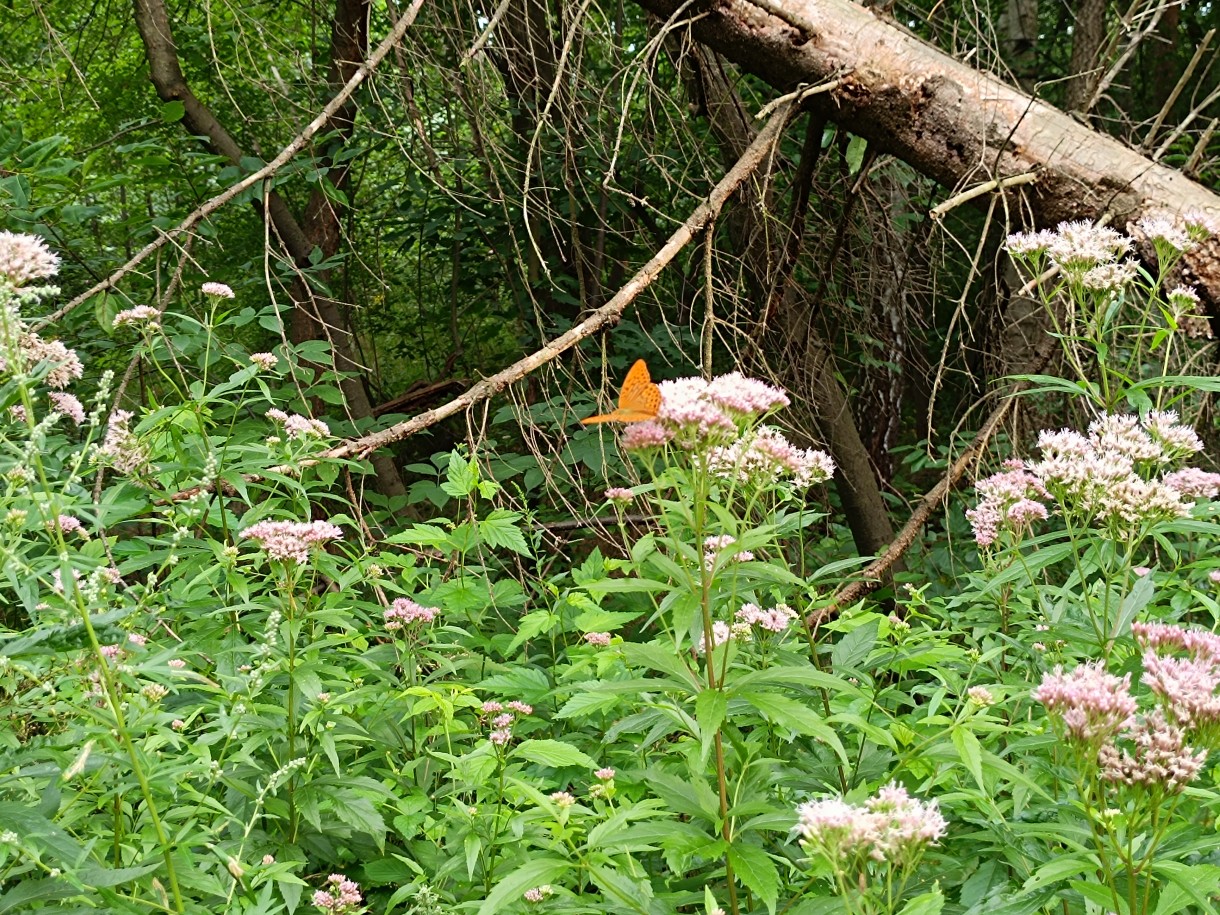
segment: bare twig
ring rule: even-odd
[[[104,280],[77,296],[38,324],[35,331],[55,322],[98,293],[114,287],[137,266],[169,241],[186,232],[249,188],[268,178],[289,162],[313,137],[328,126],[333,115],[342,107],[385,57],[401,40],[419,12],[425,0],[414,0],[388,35],[345,84],[310,123],[265,166],[204,203],[175,227],[151,242]]]
[[[540,349],[475,385],[446,404],[388,428],[344,443],[323,453],[317,460],[299,462],[292,467],[274,467],[272,473],[293,472],[324,459],[364,458],[382,447],[410,436],[478,403],[489,398],[526,375],[549,362],[584,339],[617,321],[628,304],[644,291],[681,250],[716,217],[730,197],[770,154],[795,108],[789,104],[773,115],[733,167],[649,261],[603,306]],[[213,487],[209,483],[178,492],[169,497],[170,501],[181,501]],[[260,475],[247,475],[244,479],[254,481],[261,479]]]
[[[883,553],[861,572],[859,578],[840,588],[827,605],[808,615],[804,623],[811,629],[815,629],[843,609],[879,587],[885,574],[911,547],[925,524],[971,465],[977,461],[1015,402],[1017,394],[1029,387],[1027,382],[1016,382],[1010,391],[988,417],[969,446],[952,464],[938,483],[922,497],[908,521]],[[1048,334],[1036,353],[1033,374],[1048,362],[1057,341]]]
[[[1156,135],[1181,93],[1192,77],[1197,66],[1215,35],[1216,29],[1212,28],[1208,31],[1197,47],[1192,58],[1158,114],[1140,147],[1140,151],[1146,153],[1151,147]]]
[[[1038,172],[1032,171],[1008,177],[984,182],[956,195],[933,208],[929,212],[929,216],[934,219],[938,219],[944,216],[947,212],[984,194],[1005,189],[1009,187],[1030,184],[1037,180]]]

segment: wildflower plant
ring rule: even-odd
[[[1108,673],[1100,662],[1082,664],[1067,673],[1061,666],[1046,674],[1032,697],[1045,708],[1055,733],[1065,747],[1080,815],[1087,825],[1094,852],[1094,861],[1115,911],[1151,912],[1164,886],[1156,871],[1165,872],[1174,854],[1162,851],[1168,838],[1177,829],[1186,793],[1201,773],[1211,751],[1220,744],[1220,638],[1210,632],[1161,623],[1133,624],[1133,636],[1142,653],[1142,683],[1149,691],[1143,704],[1133,694],[1130,673],[1121,677]]]
[[[1024,271],[1045,309],[1072,376],[1065,380],[1043,375],[1033,379],[1038,390],[1055,390],[1085,397],[1097,412],[1164,410],[1173,405],[1184,386],[1206,387],[1207,382],[1182,375],[1196,356],[1200,339],[1211,339],[1210,324],[1193,289],[1178,286],[1167,292],[1162,288],[1185,254],[1220,230],[1214,219],[1199,212],[1179,216],[1159,215],[1145,216],[1129,227],[1130,237],[1110,227],[1083,222],[1064,222],[1053,230],[1011,234],[1005,243],[1009,254]],[[1150,274],[1130,256],[1136,246],[1132,237],[1152,249],[1156,270]],[[1149,376],[1149,363],[1160,368]]]

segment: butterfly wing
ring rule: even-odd
[[[644,360],[640,359],[635,362],[625,378],[620,394],[618,408],[611,412],[581,419],[581,424],[590,424],[608,422],[639,422],[655,418],[661,402],[661,395],[659,387],[651,381],[650,375]]]

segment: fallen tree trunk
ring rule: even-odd
[[[849,0],[715,0],[707,7],[676,0],[636,0],[642,7],[662,17],[689,16],[694,37],[783,92],[803,84],[840,80],[835,90],[810,97],[808,103],[830,119],[948,187],[963,188],[1034,172],[1038,180],[1007,191],[1023,194],[1018,210],[1028,210],[1037,226],[1052,226],[1063,220],[1096,219],[1106,214],[1115,228],[1151,212],[1200,210],[1220,221],[1220,196],[1176,171],[1155,162],[990,75],[968,67]],[[1220,238],[1189,254],[1184,276],[1214,308],[1220,304]]]

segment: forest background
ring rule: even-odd
[[[0,682],[8,703],[0,795],[0,912],[103,905],[121,911],[437,910],[676,911],[983,911],[1213,911],[1215,791],[1100,800],[1096,747],[1083,755],[1083,783],[1055,750],[1055,698],[1034,688],[1057,664],[1139,680],[1164,636],[1132,637],[1130,623],[1215,624],[1210,482],[1130,533],[1040,479],[1054,529],[987,542],[959,489],[1009,456],[1034,456],[1039,429],[1075,428],[1108,448],[1106,416],[1142,415],[1134,435],[1172,445],[1132,469],[1149,485],[1217,454],[1211,326],[1219,298],[1220,79],[1215,4],[852,4],[833,1],[435,4],[91,4],[8,2],[0,13],[0,229],[46,240],[58,269],[9,277],[7,384],[6,596]],[[682,431],[673,379],[744,374],[767,382],[730,421],[743,442],[775,442],[759,422],[778,422],[801,482],[748,479],[726,489],[708,438],[639,461],[609,427],[576,422],[613,404],[621,379],[641,356],[671,397],[658,419]],[[1067,220],[1101,222],[1133,238],[1124,281],[1099,298],[1005,239]],[[928,833],[849,861],[820,847],[817,803],[829,795],[927,817]],[[69,340],[80,356],[80,428],[55,428],[56,361],[28,333]],[[1196,754],[1217,735],[1167,710]],[[1156,220],[1195,212],[1189,241]],[[748,642],[715,635],[732,621],[757,630]],[[1125,715],[1106,738],[1140,743]],[[277,552],[277,536],[304,536],[304,552]],[[259,530],[271,520],[331,528]],[[19,292],[53,275],[58,292]]]

